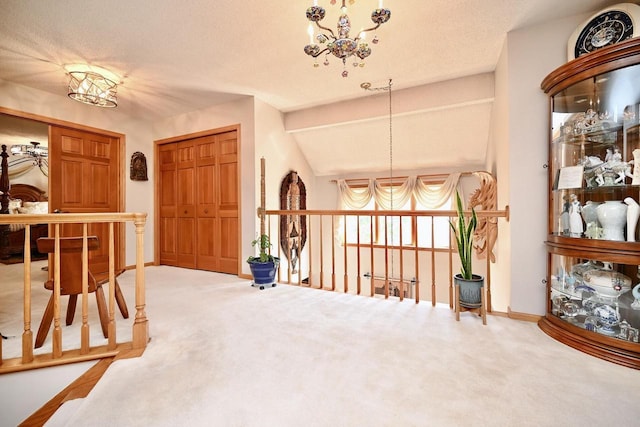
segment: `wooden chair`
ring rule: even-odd
[[[454,297],[455,303],[455,307],[454,307],[456,319],[458,322],[460,319],[460,311],[472,311],[478,313],[479,316],[482,317],[483,325],[487,325],[486,314],[486,300],[485,293],[484,284],[482,285],[480,290],[481,302],[479,306],[469,306],[460,303],[460,285],[455,284],[455,293]]]
[[[82,255],[83,239],[79,237],[62,237],[60,241],[60,295],[69,295],[66,318],[66,325],[72,325],[75,314],[78,295],[82,295]],[[97,308],[104,337],[108,338],[108,311],[102,285],[108,282],[108,274],[100,274],[97,281],[91,271],[88,271],[88,292],[96,294]],[[36,336],[35,349],[42,346],[50,329],[53,317],[54,296],[52,292],[46,308]],[[128,318],[128,312],[122,292],[116,278],[114,286],[115,295],[118,306],[124,318]],[[42,253],[54,253],[55,238],[39,238],[37,242],[38,251]],[[89,236],[88,241],[88,250],[95,250],[100,246],[97,236]],[[54,279],[46,280],[44,285],[46,289],[54,291]]]

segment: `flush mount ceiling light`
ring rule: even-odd
[[[319,24],[325,18],[325,9],[318,5],[318,0],[314,0],[313,5],[306,10],[306,17],[310,21],[308,29],[309,37],[309,44],[304,47],[305,54],[315,58],[326,52],[324,65],[329,65],[328,56],[332,54],[341,60],[346,68],[346,59],[355,56],[354,67],[364,67],[364,59],[371,54],[371,50],[365,39],[365,34],[378,28],[383,24],[389,21],[391,14],[390,10],[383,7],[383,0],[378,0],[378,8],[371,11],[371,19],[375,26],[361,30],[356,38],[350,38],[351,23],[344,0],[342,0],[341,11],[337,26],[338,36],[331,29]],[[320,31],[317,35],[314,35],[314,22]],[[348,72],[345,67],[342,73],[342,77],[348,77]],[[377,45],[378,39],[374,36],[372,43]],[[323,48],[315,43],[314,38],[319,43],[326,46]],[[331,5],[335,4],[337,0],[331,0]],[[314,67],[318,67],[318,63],[314,62]],[[350,0],[350,4],[354,4],[354,0]]]
[[[69,74],[70,79],[68,89],[68,96],[73,99],[91,105],[108,108],[117,106],[117,84],[113,81],[96,72],[88,71],[70,71]]]

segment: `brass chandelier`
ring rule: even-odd
[[[314,0],[313,5],[306,10],[306,16],[309,21],[309,44],[304,47],[305,54],[316,58],[321,54],[326,53],[324,64],[329,66],[328,55],[332,54],[342,60],[344,68],[348,58],[353,57],[359,58],[353,63],[354,67],[364,67],[364,59],[371,54],[371,49],[365,39],[365,33],[376,30],[381,25],[389,21],[391,14],[390,10],[383,7],[383,0],[379,0],[378,7],[371,12],[371,19],[375,26],[360,31],[357,37],[353,38],[348,37],[351,27],[350,19],[347,13],[346,0],[342,0],[341,12],[337,26],[338,34],[319,23],[324,19],[326,12],[324,8],[318,5],[318,0]],[[313,23],[315,23],[320,32],[315,36]],[[342,72],[342,77],[348,77],[348,72],[345,67]],[[377,45],[378,39],[374,36],[372,43]],[[331,5],[335,4],[337,0],[331,0]],[[314,62],[314,67],[318,67],[318,63]],[[350,0],[351,5],[356,0]]]

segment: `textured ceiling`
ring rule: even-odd
[[[341,78],[342,64],[334,58],[329,66],[313,66],[313,59],[304,54],[303,47],[308,41],[305,11],[313,0],[280,1],[236,0],[159,0],[149,1],[111,0],[70,0],[52,1],[30,0],[0,0],[0,79],[63,95],[66,91],[65,64],[86,63],[105,68],[120,76],[118,110],[133,117],[154,120],[222,103],[244,95],[254,96],[284,112],[365,96],[360,86],[360,82],[380,82],[393,78],[395,90],[494,70],[507,32],[551,19],[595,11],[616,2],[596,0],[385,0],[384,5],[392,10],[391,20],[376,32],[381,43],[372,46],[373,52],[362,69],[348,64],[349,78]],[[369,14],[379,0],[357,0],[348,8],[354,30],[370,26]],[[335,27],[338,7],[329,5],[329,0],[319,0],[327,10],[326,26]]]

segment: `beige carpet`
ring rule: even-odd
[[[115,362],[87,398],[65,403],[47,426],[478,426],[558,426],[598,425],[637,426],[639,417],[640,373],[578,352],[549,338],[534,324],[490,316],[486,327],[475,315],[464,313],[458,323],[449,308],[350,295],[284,285],[261,291],[233,276],[167,267],[146,268],[148,315],[152,340],[143,357]],[[126,272],[120,281],[132,309],[133,272]]]

